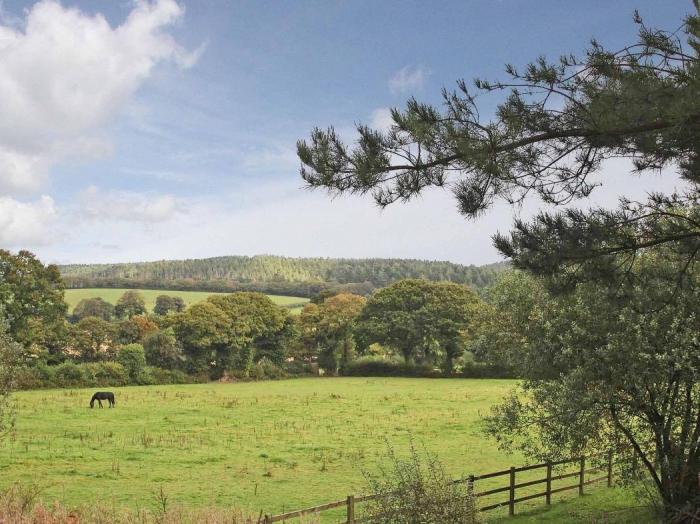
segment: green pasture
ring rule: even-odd
[[[481,416],[515,384],[510,380],[367,378],[310,378],[271,382],[114,388],[117,409],[88,409],[91,390],[48,390],[17,393],[18,411],[16,433],[0,441],[0,489],[16,482],[41,486],[44,501],[59,500],[70,505],[88,504],[97,500],[118,506],[149,508],[156,506],[155,493],[162,489],[171,502],[192,506],[212,505],[247,508],[252,511],[280,512],[315,505],[364,492],[363,471],[375,471],[385,459],[386,438],[399,454],[406,454],[410,430],[416,442],[439,456],[453,477],[483,473],[525,463],[521,457],[500,453],[493,441],[482,435]],[[339,513],[327,514],[323,522],[337,521]],[[601,487],[595,492],[616,492]]]
[[[69,312],[83,299],[99,297],[108,302],[115,304],[127,289],[111,288],[85,288],[83,289],[67,289],[65,292],[65,299],[69,306]],[[143,294],[147,310],[151,312],[155,304],[156,298],[160,295],[166,295],[182,297],[186,304],[190,305],[204,300],[209,296],[224,293],[215,293],[204,291],[181,291],[159,290],[148,290],[144,289],[138,291]],[[302,309],[303,305],[309,301],[307,298],[276,295],[268,295],[276,304],[290,308],[294,312],[298,312]]]

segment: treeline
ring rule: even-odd
[[[187,307],[181,298],[160,294],[152,311],[146,311],[144,297],[136,290],[127,290],[114,305],[100,298],[83,299],[69,316],[64,297],[64,284],[56,266],[45,266],[26,250],[16,255],[0,250],[0,335],[4,336],[16,367],[16,385],[21,388],[96,386],[226,380],[258,380],[313,373],[356,375],[459,376],[504,376],[510,372],[501,366],[476,362],[469,351],[484,302],[474,290],[461,284],[413,279],[401,280],[373,292],[368,298],[357,294],[324,290],[312,298],[300,315],[291,315],[288,309],[274,304],[266,295],[252,291],[210,296],[207,300]]]
[[[256,291],[264,293],[311,297],[324,290],[367,295],[373,290],[403,279],[419,279],[454,282],[481,289],[493,284],[497,275],[506,265],[501,263],[482,266],[467,266],[441,261],[398,259],[361,259],[293,258],[263,255],[259,256],[231,256],[200,259],[110,264],[66,265],[59,268],[66,286],[70,288],[93,287],[113,287],[213,291],[219,292]]]

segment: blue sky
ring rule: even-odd
[[[537,57],[582,52],[592,36],[613,49],[633,40],[636,28],[630,19],[635,8],[654,26],[676,29],[691,1],[499,1],[475,0],[450,2],[330,1],[154,1],[29,2],[4,0],[0,2],[0,102],[0,246],[12,249],[29,248],[51,262],[103,262],[268,253],[292,256],[411,257],[479,264],[500,260],[489,238],[496,230],[507,231],[515,212],[526,216],[539,206],[533,201],[517,211],[500,204],[475,223],[460,218],[449,192],[434,191],[411,203],[378,210],[368,198],[336,198],[303,189],[293,146],[314,127],[332,124],[348,137],[356,121],[385,125],[387,108],[402,105],[409,96],[438,104],[441,87],[452,87],[458,78],[502,78],[504,62],[521,65]],[[585,205],[613,205],[620,193],[640,198],[651,189],[672,190],[678,182],[672,172],[632,179],[623,163],[611,163],[601,175],[605,183]]]

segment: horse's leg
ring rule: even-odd
[[[98,399],[99,407],[102,408],[103,408],[103,406],[101,400],[102,399]]]

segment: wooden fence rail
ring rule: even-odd
[[[612,484],[613,470],[612,453],[608,453],[606,466],[586,469],[586,457],[580,457],[564,460],[511,468],[479,475],[472,475],[453,481],[455,484],[466,483],[469,491],[477,498],[485,497],[501,493],[508,492],[508,499],[503,501],[479,507],[479,511],[487,511],[507,507],[510,516],[514,516],[516,504],[543,497],[547,505],[551,505],[551,495],[577,488],[579,497],[584,494],[584,487],[591,484],[606,481],[609,488]],[[317,514],[334,508],[346,507],[346,518],[343,522],[347,524],[355,524],[372,521],[372,516],[356,518],[356,505],[387,495],[373,494],[362,496],[349,495],[346,499],[276,515],[264,515],[263,524],[270,524]],[[507,485],[475,492],[476,484],[481,481],[508,475],[509,481]],[[517,483],[517,473],[544,469],[546,473],[544,477]],[[545,483],[545,491],[518,497],[517,490]],[[553,475],[553,468],[575,463],[579,466],[576,472]],[[552,488],[552,482],[576,477],[576,484]],[[604,472],[604,475],[590,478],[591,474]]]

